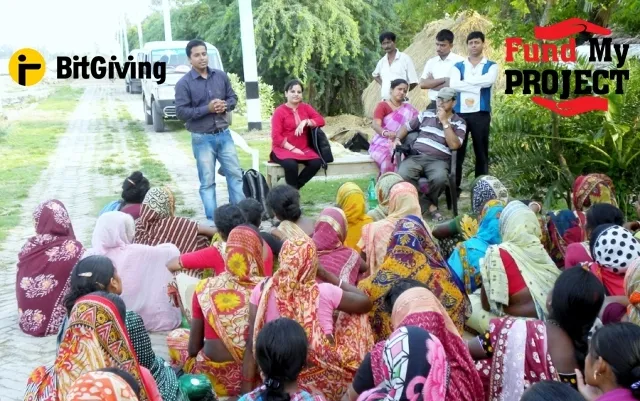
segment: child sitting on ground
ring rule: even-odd
[[[241,397],[238,401],[325,401],[321,395],[312,395],[298,386],[297,379],[305,364],[307,357],[308,344],[306,333],[300,324],[293,320],[285,318],[279,318],[266,324],[260,331],[257,337],[255,354],[264,384],[251,392]]]

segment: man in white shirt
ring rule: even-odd
[[[425,65],[423,73],[420,80],[420,88],[428,90],[428,95],[430,102],[426,109],[436,110],[436,102],[439,90],[445,87],[449,87],[451,70],[456,62],[464,61],[463,57],[451,51],[454,41],[454,33],[447,29],[442,29],[436,36],[436,50],[437,56],[428,59]]]
[[[470,33],[467,38],[468,58],[455,64],[451,70],[450,87],[456,90],[459,94],[455,108],[455,112],[467,122],[467,132],[465,140],[458,151],[457,162],[457,184],[459,192],[462,176],[462,168],[466,152],[466,148],[470,132],[473,142],[473,146],[476,159],[475,172],[475,177],[488,174],[489,166],[489,140],[491,117],[491,103],[492,87],[498,77],[498,65],[494,62],[483,56],[485,37],[482,32],[476,31]]]
[[[386,54],[378,62],[375,69],[372,74],[374,78],[381,86],[381,98],[386,101],[390,96],[390,82],[396,79],[405,79],[410,85],[409,90],[412,90],[418,83],[418,79],[413,62],[410,56],[397,50],[395,42],[397,36],[391,32],[384,32],[379,37],[380,45]]]

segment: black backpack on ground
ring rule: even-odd
[[[263,205],[263,214],[262,219],[265,220],[273,217],[266,204],[266,200],[269,190],[265,177],[260,172],[253,169],[249,169],[243,173],[243,192],[246,197],[255,199]]]

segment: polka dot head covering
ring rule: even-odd
[[[591,235],[591,251],[593,258],[600,266],[617,274],[624,275],[627,270],[630,266],[632,261],[640,257],[640,242],[635,238],[631,232],[621,226],[610,224],[598,226]]]

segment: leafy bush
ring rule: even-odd
[[[609,111],[588,113],[569,118],[559,117],[541,108],[530,101],[530,95],[517,94],[507,95],[497,95],[494,104],[491,141],[492,173],[508,184],[514,195],[543,199],[547,208],[557,205],[559,200],[564,200],[569,208],[571,186],[576,176],[596,172],[607,174],[614,181],[619,204],[626,213],[633,213],[628,203],[629,195],[640,191],[640,60],[627,60],[623,69],[630,70],[630,79],[624,83],[624,95],[610,94],[606,96],[609,101]],[[575,68],[586,69],[593,68],[583,60],[579,60]],[[548,65],[527,68],[549,69]],[[612,92],[616,83],[609,82]]]
[[[259,78],[259,92],[261,108],[261,119],[264,121],[270,119],[274,109],[275,100],[274,99],[275,94],[272,86],[265,83]],[[247,110],[246,107],[246,91],[245,84],[236,73],[228,73],[231,84],[234,91],[238,97],[238,101],[235,110],[235,112],[241,115],[246,115]]]

